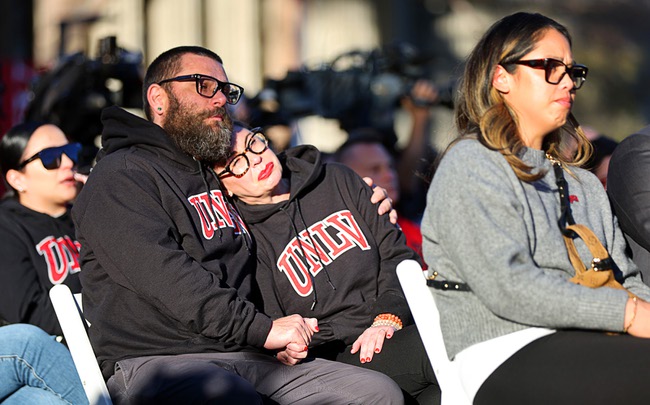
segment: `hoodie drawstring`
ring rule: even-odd
[[[309,267],[308,263],[306,263],[306,254],[303,248],[301,239],[300,238],[296,227],[290,215],[284,208],[278,209],[285,214],[288,218],[295,235],[299,247],[303,255],[303,265],[308,269]],[[314,309],[317,302],[317,294],[316,290],[315,279],[309,270],[307,269],[307,274],[311,281],[313,287],[312,290],[313,300],[311,305],[310,310]]]
[[[326,267],[322,261],[316,245],[305,223],[298,201],[294,200],[296,207],[303,226],[316,253],[318,260],[326,274],[328,282],[334,291],[336,289],[332,282]],[[287,216],[292,229],[295,235],[298,245],[303,257],[302,258],[303,264],[307,269],[310,267],[307,262],[307,255],[304,249],[302,241],[299,235],[299,232],[291,216],[284,207],[278,209]],[[315,278],[308,269],[307,273],[312,283],[313,301],[310,309],[313,310],[317,303],[317,295]]]
[[[312,237],[312,234],[310,233],[303,216],[298,198],[295,202],[299,216],[303,226],[305,228],[308,237],[312,245],[316,248],[316,244]],[[316,249],[315,249],[319,263],[320,263],[326,275],[328,282],[333,290],[336,290],[336,288],[332,281],[328,271],[320,256],[318,249]]]

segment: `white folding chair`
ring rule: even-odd
[[[412,260],[406,260],[397,265],[397,274],[399,279],[434,371],[442,392],[441,405],[471,404],[477,392],[489,376],[507,359],[532,341],[555,332],[555,330],[546,328],[532,327],[498,337],[470,346],[457,355],[454,361],[449,361],[440,328],[440,318],[435,301],[430,289],[426,284],[426,278],[419,264]]]
[[[426,283],[426,279],[422,269],[418,262],[414,260],[404,260],[398,264],[396,271],[409,306],[441,390],[441,405],[470,405],[471,402],[462,386],[458,368],[455,363],[449,360],[444,343],[439,321],[439,314],[433,297]]]
[[[80,304],[75,299],[68,286],[60,284],[51,288],[49,294],[57,317],[63,331],[64,336],[70,350],[75,366],[80,378],[87,397],[91,405],[113,405],[87,333],[85,321]]]

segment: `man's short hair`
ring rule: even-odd
[[[333,156],[335,161],[343,163],[348,158],[347,154],[352,147],[362,144],[367,145],[378,144],[385,148],[388,153],[391,154],[391,150],[384,144],[384,137],[380,131],[373,128],[367,128],[363,127],[349,132],[348,138],[335,152]]]
[[[193,54],[208,57],[223,65],[222,59],[217,54],[210,50],[199,46],[180,46],[168,50],[159,55],[148,67],[145,76],[143,86],[143,107],[146,118],[152,121],[152,116],[149,103],[147,97],[148,88],[153,84],[174,77],[181,69],[181,57],[186,54]]]

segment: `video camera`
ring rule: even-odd
[[[289,71],[283,80],[267,80],[264,88],[251,102],[252,107],[273,104],[281,115],[292,118],[298,118],[310,115],[315,115],[339,120],[341,127],[347,130],[363,127],[382,129],[392,128],[394,111],[399,104],[400,98],[410,93],[412,87],[417,80],[427,76],[427,64],[431,58],[420,54],[413,46],[403,43],[366,51],[356,50],[342,54],[329,63],[313,69],[303,68],[296,71]],[[451,89],[444,88],[439,90],[440,96],[436,104],[451,106]]]
[[[72,141],[80,142],[83,147],[79,165],[81,170],[90,164],[96,153],[95,138],[102,132],[101,113],[103,108],[112,105],[118,105],[128,108],[142,108],[142,54],[128,51],[118,47],[114,36],[101,39],[97,58],[89,58],[81,52],[62,56],[54,68],[38,78],[32,88],[32,96],[25,115],[25,120],[45,121],[50,122],[60,127]]]

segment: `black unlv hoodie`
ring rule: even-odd
[[[116,107],[103,110],[102,119],[104,127],[100,156],[72,211],[80,243],[84,312],[91,324],[90,337],[106,378],[113,374],[115,361],[141,356],[207,352],[250,351],[261,349],[271,328],[271,319],[257,311],[253,303],[253,257],[250,236],[240,218],[224,199],[213,172],[179,150],[162,128]]]
[[[60,336],[62,333],[49,297],[49,289],[55,285],[63,283],[69,286],[73,293],[81,292],[81,285],[79,279],[79,244],[75,239],[74,227],[69,211],[56,218],[49,215],[31,210],[12,198],[0,202],[0,318],[6,323],[27,323],[35,325],[51,334]]]
[[[318,319],[320,331],[314,335],[310,348],[337,341],[350,345],[372,323],[375,316],[381,313],[397,314],[405,324],[413,322],[395,272],[396,266],[402,260],[419,258],[407,245],[404,236],[388,219],[388,215],[378,216],[376,206],[370,202],[372,191],[355,172],[340,164],[321,164],[319,151],[311,146],[300,146],[280,155],[284,176],[290,180],[290,199],[277,204],[251,205],[238,201],[238,206],[257,242],[258,265],[256,277],[263,295],[264,313],[276,318],[295,313]]]

